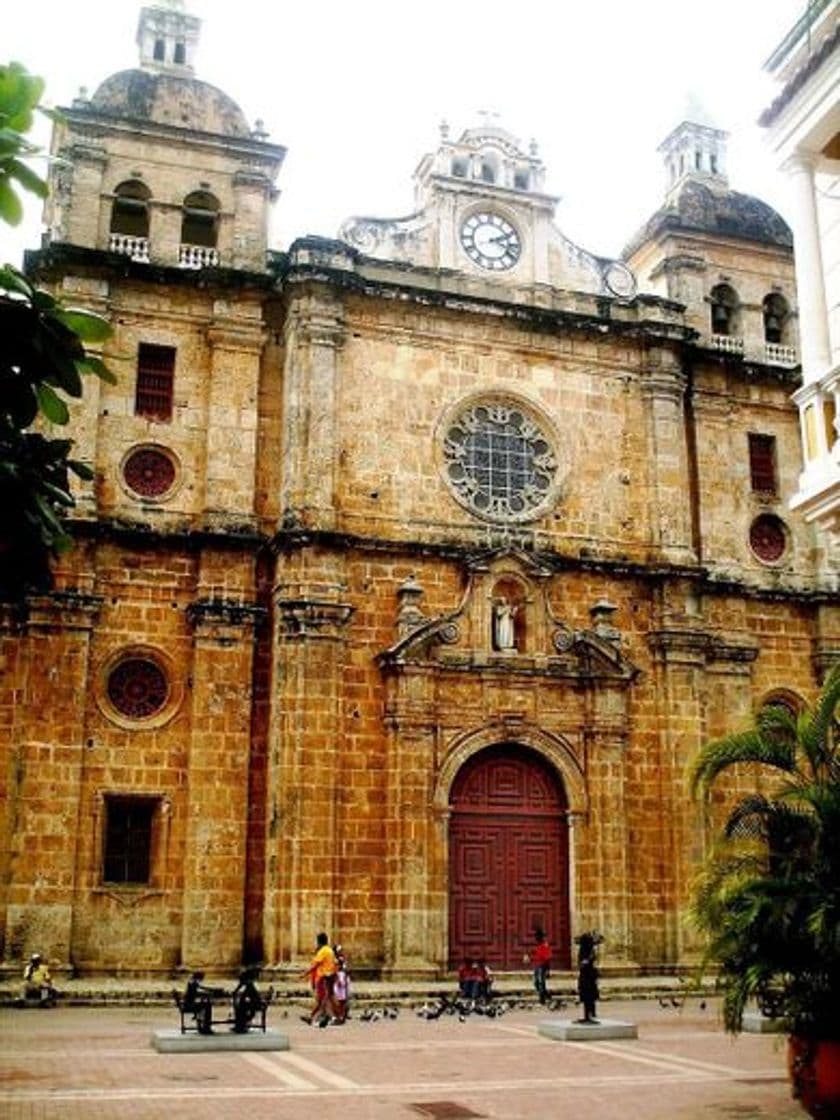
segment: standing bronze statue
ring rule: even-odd
[[[598,971],[596,965],[597,947],[602,940],[601,936],[593,932],[585,932],[577,940],[578,948],[578,996],[583,1008],[584,1016],[576,1022],[597,1024],[596,1011],[596,1002],[599,998],[598,979]]]

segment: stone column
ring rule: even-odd
[[[14,644],[14,655],[2,680],[7,694],[2,709],[5,716],[6,764],[1,782],[6,786],[4,834],[0,845],[5,926],[4,957],[17,960],[37,950],[56,967],[71,964],[73,911],[76,888],[76,850],[80,829],[80,803],[85,761],[86,709],[90,692],[90,640],[102,600],[70,590],[30,600],[25,618],[5,618],[3,628],[8,637],[4,653]],[[21,738],[18,720],[26,725],[26,739]]]
[[[336,923],[340,862],[340,796],[342,741],[341,686],[346,644],[346,628],[353,608],[342,601],[344,590],[340,584],[278,582],[274,590],[274,635],[267,777],[266,876],[264,920],[264,946],[267,961],[296,971],[311,954],[316,933],[322,929],[332,935]]]
[[[216,300],[213,309],[213,323],[208,329],[208,340],[212,348],[210,382],[208,396],[204,507],[205,517],[215,528],[234,523],[238,528],[254,521],[256,473],[257,419],[260,361],[266,337],[262,322],[261,305],[256,302]]]
[[[335,474],[338,462],[338,384],[340,373],[339,356],[345,335],[341,303],[330,291],[314,287],[296,296],[289,311],[284,374],[283,429],[283,480],[281,492],[281,507],[287,520],[309,527],[332,529],[335,523]]]
[[[268,206],[276,196],[269,177],[262,172],[253,170],[238,170],[233,179],[234,195],[231,266],[235,268],[261,272],[264,268],[267,239]]]
[[[651,540],[663,561],[680,564],[696,564],[696,556],[693,544],[692,509],[694,501],[688,464],[684,401],[686,378],[677,355],[670,348],[651,346],[648,351],[643,387],[648,406],[649,488],[648,523]]]
[[[182,946],[181,959],[184,967],[234,968],[240,963],[242,956],[246,859],[253,633],[261,612],[252,604],[214,596],[196,599],[187,610],[194,630],[192,730],[189,747],[188,778],[188,803],[185,846]]]
[[[783,167],[790,179],[792,190],[792,222],[794,234],[795,269],[799,310],[799,328],[802,357],[803,380],[805,385],[818,381],[830,368],[831,356],[824,274],[814,180],[814,160],[807,155],[799,154],[786,161]]]

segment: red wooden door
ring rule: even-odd
[[[493,967],[504,970],[521,969],[523,955],[533,942],[533,927],[544,928],[553,946],[555,967],[569,968],[571,961],[568,906],[568,851],[567,804],[561,782],[536,753],[512,744],[482,751],[465,765],[453,784],[451,795],[449,945],[450,967],[458,966],[466,956],[483,958]]]

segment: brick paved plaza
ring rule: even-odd
[[[119,1117],[123,1120],[163,1117],[308,1117],[365,1120],[474,1117],[515,1120],[564,1116],[598,1120],[740,1120],[803,1117],[789,1096],[783,1039],[772,1036],[743,1035],[734,1040],[722,1032],[714,1006],[702,1010],[696,1000],[679,1010],[661,1008],[657,1000],[604,1003],[603,1013],[637,1022],[639,1039],[596,1043],[555,1043],[537,1036],[537,1024],[546,1016],[535,1010],[513,1010],[500,1019],[444,1017],[430,1023],[404,1007],[397,1019],[366,1023],[354,1018],[342,1028],[311,1029],[298,1019],[299,1008],[277,1009],[269,1021],[289,1035],[292,1049],[279,1053],[160,1055],[150,1048],[150,1031],[173,1025],[176,1016],[166,1007],[59,1008],[54,1011],[0,1009],[0,1116],[12,1120],[60,1117]]]

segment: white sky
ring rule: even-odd
[[[449,121],[454,138],[486,108],[499,113],[499,123],[524,140],[536,139],[546,168],[546,191],[561,196],[556,222],[567,236],[595,253],[613,255],[663,200],[664,176],[656,147],[683,117],[689,97],[702,105],[710,122],[729,131],[729,180],[733,188],[758,195],[785,212],[785,186],[765,151],[756,119],[776,90],[761,66],[804,8],[804,0],[514,0],[428,0],[414,4],[392,0],[187,0],[187,9],[204,20],[196,61],[196,76],[222,88],[240,104],[250,122],[262,117],[272,140],[288,148],[273,225],[272,245],[280,249],[305,232],[333,236],[343,219],[354,214],[399,216],[413,209],[412,173],[423,153],[437,148],[441,119]],[[46,103],[67,105],[83,84],[91,94],[107,75],[137,64],[135,33],[141,0],[20,0],[4,12],[0,61],[16,59],[47,80]],[[12,233],[0,225],[0,259],[18,261],[22,248],[39,244],[39,207],[34,204],[23,228]]]

